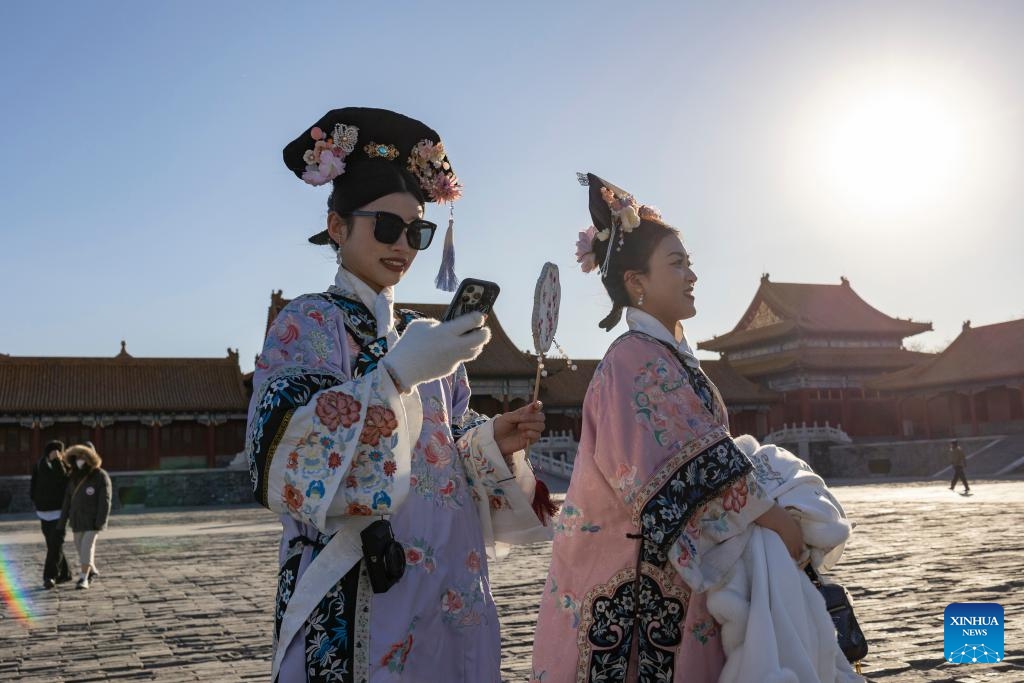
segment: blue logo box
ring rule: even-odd
[[[947,661],[955,664],[994,663],[1002,661],[1004,657],[1004,609],[999,603],[952,603],[947,606],[944,613],[944,654]]]

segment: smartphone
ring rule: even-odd
[[[490,314],[496,299],[500,291],[500,287],[496,283],[472,278],[467,278],[461,282],[448,308],[441,321],[449,321],[460,316],[476,311],[480,312],[486,315]]]

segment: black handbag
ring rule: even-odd
[[[865,658],[868,652],[868,645],[863,632],[855,616],[848,591],[840,584],[824,582],[809,563],[804,570],[811,581],[823,596],[827,609],[835,627],[839,646],[841,650],[849,662],[854,664]]]

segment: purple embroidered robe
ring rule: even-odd
[[[247,444],[255,495],[261,503],[280,514],[283,527],[275,618],[275,649],[280,681],[387,681],[396,680],[499,681],[499,626],[488,580],[487,556],[497,541],[529,542],[543,539],[545,535],[529,505],[534,480],[519,453],[513,476],[497,449],[490,422],[469,411],[470,388],[462,366],[452,376],[419,385],[412,395],[399,395],[387,373],[375,363],[415,313],[394,311],[398,326],[379,339],[375,316],[349,292],[335,288],[327,293],[300,296],[285,306],[270,329],[255,372]],[[386,593],[372,594],[358,544],[358,530],[383,513],[389,515],[396,539],[405,546],[407,565],[403,578]]]

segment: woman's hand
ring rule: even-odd
[[[764,528],[775,531],[780,537],[794,560],[800,561],[805,547],[802,531],[800,526],[786,510],[777,504],[754,521]]]
[[[530,445],[539,439],[545,428],[545,416],[542,403],[538,401],[527,405],[514,411],[500,415],[493,420],[494,438],[503,456],[507,458],[517,451],[528,449]]]

